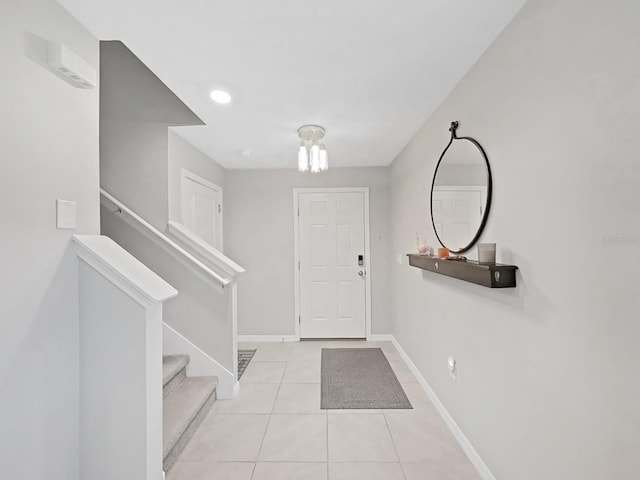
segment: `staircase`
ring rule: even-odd
[[[163,357],[163,466],[165,473],[170,469],[216,400],[216,393],[217,377],[186,377],[186,368],[189,362],[189,355],[172,355]]]

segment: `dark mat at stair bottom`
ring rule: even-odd
[[[257,349],[238,349],[238,381],[241,377],[255,354]]]

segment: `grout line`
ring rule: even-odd
[[[257,460],[256,458],[256,462],[253,463],[253,466],[251,474],[250,479],[253,479],[257,466]]]
[[[406,480],[406,476],[400,457],[398,449],[396,443],[386,416],[383,411],[383,416],[386,425],[395,450],[402,473],[402,474],[405,479]]]
[[[389,424],[387,416],[383,408],[382,412],[388,431],[393,443],[394,449],[398,458],[398,462],[399,462],[402,474],[405,480],[406,480],[406,474],[399,453],[396,442]],[[404,361],[405,360],[400,361],[408,367]],[[397,374],[394,370],[394,373],[397,379]],[[405,391],[405,396],[408,398]],[[402,387],[402,383],[400,382],[400,383]],[[391,364],[391,361],[388,362]],[[392,368],[393,371],[393,367],[390,365]],[[394,349],[395,351],[395,346]]]
[[[282,381],[278,385],[278,389],[274,398],[273,403],[271,407],[271,413],[269,413],[269,417],[265,431],[262,438],[256,459],[256,465],[258,461],[264,444],[265,438],[270,426],[274,408],[279,394],[282,383]],[[286,372],[286,366],[285,369]],[[255,466],[254,469],[255,472]]]
[[[326,464],[327,474],[327,480],[329,480],[329,428],[329,417],[328,412],[329,411],[325,410],[326,416],[326,427],[327,451],[326,449],[327,455],[326,460],[327,460]]]

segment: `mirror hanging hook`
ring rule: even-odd
[[[451,124],[449,131],[451,132],[452,136],[452,138],[457,139],[457,129],[459,125],[459,122],[457,121],[452,121]]]

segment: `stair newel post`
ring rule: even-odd
[[[109,238],[97,235],[73,237],[79,259],[80,407],[80,478],[95,480],[163,480],[162,416],[162,328],[163,302],[177,295],[177,291]]]

